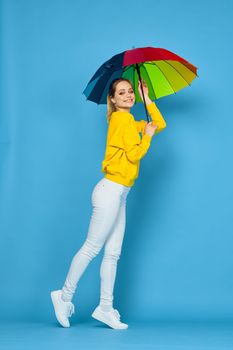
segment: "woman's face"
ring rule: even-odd
[[[126,81],[122,81],[117,84],[115,93],[114,97],[111,98],[112,102],[114,103],[117,110],[128,110],[134,105],[135,101],[135,95],[131,85]]]

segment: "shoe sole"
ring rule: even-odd
[[[57,297],[55,293],[53,292],[50,293],[54,309],[57,320],[61,326],[65,328],[69,328],[70,326],[71,325],[66,325],[63,323],[62,322],[59,318],[59,315],[57,314],[55,304],[56,306]]]
[[[123,330],[128,328],[128,326],[123,328],[114,327],[111,323],[101,317],[101,316],[98,312],[94,311],[92,314],[92,317],[97,320],[106,324],[113,329],[118,329]]]

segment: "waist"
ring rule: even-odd
[[[106,173],[104,179],[105,179],[112,182],[116,183],[126,189],[131,188],[134,184],[134,179],[130,179],[123,177],[119,174],[116,174]]]
[[[103,176],[103,178],[99,181],[105,183],[109,186],[111,186],[111,187],[116,189],[120,189],[122,193],[123,192],[128,193],[130,191],[131,187],[132,186],[128,186],[119,182],[115,181],[115,178],[113,179],[110,178],[110,180],[107,176],[109,175],[107,173],[104,178]]]
[[[123,185],[127,187],[132,187],[139,174],[140,161],[138,161],[134,163],[130,162],[126,157],[127,156],[123,156],[119,159],[115,160],[108,160],[104,159],[102,163],[102,172],[105,173],[105,178]]]

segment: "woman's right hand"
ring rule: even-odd
[[[152,121],[148,123],[147,123],[145,127],[145,134],[146,134],[152,137],[154,135],[155,131],[158,127],[157,125],[153,124],[153,121]]]

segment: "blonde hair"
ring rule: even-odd
[[[111,97],[114,97],[116,91],[116,87],[119,82],[123,81],[127,81],[132,87],[133,89],[132,83],[129,79],[121,78],[117,78],[112,81],[109,87],[109,91],[107,97],[107,115],[106,113],[107,119],[107,123],[109,123],[111,118],[111,114],[116,110],[115,104],[111,101]]]

